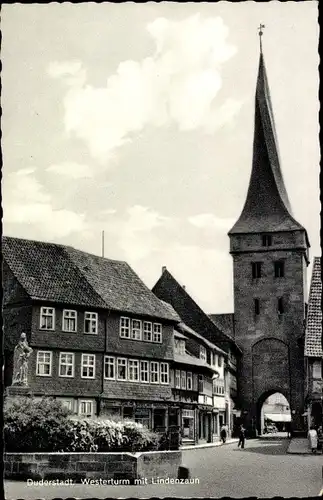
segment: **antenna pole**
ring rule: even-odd
[[[102,257],[104,257],[104,231],[102,231]]]

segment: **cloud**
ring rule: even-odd
[[[227,231],[229,231],[234,224],[235,220],[231,218],[223,218],[217,217],[210,213],[205,213],[203,214],[199,214],[188,218],[189,223],[198,228],[205,229],[217,229]]]
[[[222,65],[235,54],[236,49],[227,42],[228,30],[221,18],[202,18],[199,14],[180,21],[171,21],[164,18],[158,18],[146,27],[155,44],[155,53],[139,61],[128,60],[120,63],[115,74],[108,76],[106,87],[98,88],[88,85],[80,85],[86,73],[84,68],[77,62],[52,63],[49,69],[49,74],[54,77],[67,78],[70,87],[64,98],[66,131],[86,142],[93,157],[103,162],[115,154],[116,149],[131,140],[133,136],[147,126],[164,126],[174,123],[181,130],[193,130],[199,128],[209,133],[229,122],[239,110],[240,104],[232,99],[217,103],[216,98],[222,86]]]
[[[88,165],[76,163],[77,162],[63,162],[63,163],[51,165],[46,170],[49,172],[67,177],[73,179],[91,178],[93,175],[93,173]]]
[[[60,78],[64,80],[68,85],[74,86],[83,85],[86,80],[86,71],[83,67],[81,61],[52,61],[47,68],[47,72],[50,77],[59,79]]]
[[[24,230],[28,226],[28,231],[33,231],[37,233],[37,237],[44,238],[61,238],[73,233],[82,231],[85,227],[85,218],[83,214],[79,214],[67,209],[55,209],[50,194],[45,191],[43,185],[34,177],[35,169],[24,169],[10,174],[3,180],[3,196],[4,226],[12,224],[24,226]]]

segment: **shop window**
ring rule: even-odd
[[[148,428],[150,428],[150,414],[151,410],[150,409],[140,408],[136,408],[135,411],[134,416],[135,422],[139,423],[143,425]]]
[[[165,430],[165,424],[166,414],[166,410],[164,409],[155,408],[154,413],[154,432],[164,432]]]
[[[123,410],[123,418],[126,419],[131,420],[133,419],[134,409],[133,407],[124,407]]]

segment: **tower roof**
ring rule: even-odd
[[[255,116],[252,169],[246,201],[240,217],[228,234],[300,230],[306,230],[294,219],[284,182],[281,169],[277,137],[268,82],[263,54],[261,49],[255,99]]]

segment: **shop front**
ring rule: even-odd
[[[198,412],[198,442],[202,443],[205,442],[213,442],[213,438],[212,425],[213,421],[212,414],[212,408],[204,407],[199,407]]]
[[[193,442],[191,441],[195,442],[195,421],[196,417],[195,413],[196,413],[194,409],[183,409],[182,412],[182,439],[183,443],[187,442],[188,441]]]

